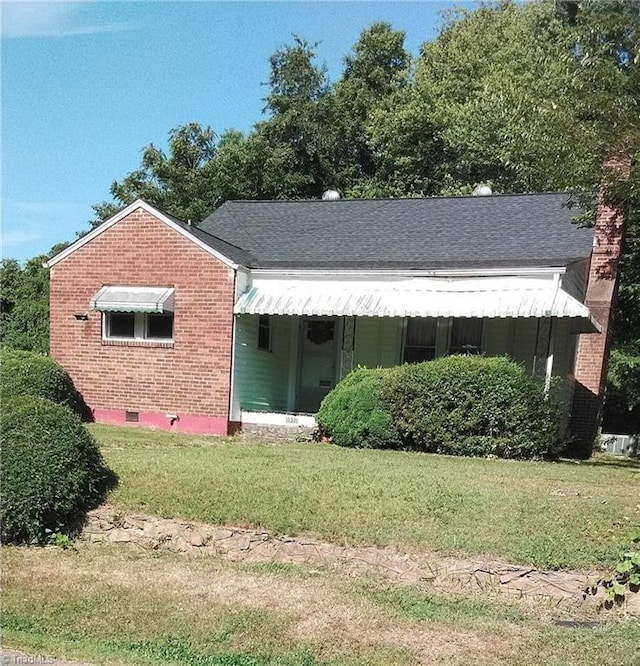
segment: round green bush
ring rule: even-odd
[[[387,370],[358,368],[348,375],[325,397],[316,416],[320,434],[331,438],[333,442],[341,446],[372,448],[400,448],[402,444],[399,433],[392,420],[391,416],[381,403],[379,397]]]
[[[543,386],[528,376],[522,367],[505,357],[451,356],[420,364],[400,366],[390,373],[382,389],[381,399],[402,435],[406,448],[456,455],[494,455],[507,458],[529,458],[550,456],[558,451],[558,411],[552,401],[546,399]]]
[[[72,534],[81,521],[85,511],[101,499],[106,488],[109,476],[96,443],[77,416],[65,407],[36,396],[19,396],[3,400],[3,412],[0,430],[2,438],[2,464],[0,475],[2,490],[0,501],[1,534],[3,541],[37,543],[45,542],[55,533]]]
[[[50,357],[27,351],[3,349],[0,353],[0,394],[3,400],[12,397],[26,395],[38,396],[66,406],[79,414],[83,414],[83,402],[71,379],[66,371]]]

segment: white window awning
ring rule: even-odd
[[[174,289],[165,287],[115,286],[103,286],[90,300],[90,309],[106,312],[135,312],[160,313],[173,312],[174,306]]]
[[[411,278],[395,281],[314,281],[302,279],[256,280],[252,288],[238,299],[234,310],[236,314],[262,314],[285,315],[395,317],[434,317],[531,318],[562,317],[578,318],[591,322],[591,316],[587,307],[561,288],[557,280],[541,278],[489,277],[465,279],[437,278]]]

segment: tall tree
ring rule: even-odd
[[[463,10],[453,14],[437,39],[424,45],[418,62],[413,93],[404,112],[410,125],[413,119],[417,128],[424,126],[427,132],[435,130],[444,142],[447,171],[451,188],[470,188],[477,182],[488,181],[501,191],[537,191],[580,187],[599,159],[593,155],[592,128],[585,125],[580,128],[585,135],[580,143],[568,142],[566,137],[573,135],[577,122],[575,68],[567,59],[575,41],[573,30],[558,17],[553,2],[527,3],[504,2],[494,6],[484,6],[473,12]]]
[[[342,77],[335,85],[335,107],[334,120],[336,132],[337,185],[348,192],[355,187],[357,191],[365,191],[369,188],[376,188],[378,166],[372,146],[368,126],[375,111],[386,105],[393,96],[405,90],[409,84],[411,58],[404,46],[405,33],[401,31],[394,31],[389,23],[379,23],[373,24],[362,32],[351,53],[345,57],[345,65]]]
[[[2,297],[0,305],[0,337],[3,346],[44,353],[48,353],[49,341],[49,294],[48,271],[41,266],[48,257],[44,255],[29,259],[23,269],[15,260],[3,260],[0,269],[0,286],[2,290]]]
[[[217,195],[210,184],[213,168],[213,160],[216,154],[215,136],[212,129],[194,122],[172,129],[169,134],[169,154],[151,144],[143,150],[141,167],[127,175],[122,181],[113,183],[110,190],[115,201],[95,205],[96,218],[94,225],[99,223],[136,199],[141,198],[184,219],[200,222],[217,204]]]
[[[333,101],[325,67],[315,64],[316,55],[315,46],[294,35],[294,43],[276,51],[270,58],[271,71],[268,83],[270,90],[266,98],[266,110],[272,114],[269,120],[259,125],[255,130],[266,142],[280,164],[288,160],[289,168],[283,187],[278,187],[277,198],[317,198],[326,187],[333,185],[336,178],[334,150],[336,144],[332,121],[333,113]]]

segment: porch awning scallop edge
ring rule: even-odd
[[[566,317],[586,320],[597,327],[592,321],[588,308],[561,288],[556,280],[548,279],[503,277],[499,278],[448,279],[436,278],[414,278],[388,283],[355,281],[265,280],[254,283],[251,289],[238,299],[234,311],[238,314],[305,315],[314,316],[421,317],[485,317],[489,318],[548,317]]]
[[[174,306],[174,289],[165,287],[114,286],[103,286],[90,300],[90,309],[106,312],[135,312],[158,313],[173,312]]]

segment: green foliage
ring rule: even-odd
[[[97,217],[91,224],[95,226],[138,198],[142,198],[164,210],[184,220],[192,220],[197,224],[219,204],[217,194],[210,185],[213,169],[213,160],[216,153],[215,135],[211,127],[202,127],[199,123],[192,122],[172,129],[169,134],[169,154],[151,144],[144,149],[140,168],[130,173],[120,182],[114,182],[111,187],[111,193],[118,203],[104,202],[93,207]]]
[[[635,344],[630,344],[627,346],[613,351],[611,355],[608,378],[611,388],[622,397],[630,409],[640,407],[640,341]]]
[[[607,391],[603,429],[607,432],[634,434],[640,433],[640,341],[634,343],[630,343],[612,351],[609,364]]]
[[[595,585],[587,589],[586,593],[596,594],[599,587],[603,587],[605,591],[605,605],[611,606],[622,603],[628,597],[629,593],[640,593],[640,528],[630,535],[630,541],[635,545],[634,549],[624,552],[617,563],[614,576],[598,580]]]
[[[2,295],[0,305],[0,337],[3,346],[43,353],[47,353],[49,345],[49,293],[48,272],[42,265],[47,257],[39,256],[28,261],[24,268],[20,267],[17,261],[9,259],[3,260],[0,269],[0,287]]]
[[[27,395],[42,397],[67,407],[81,415],[86,408],[68,373],[50,357],[32,352],[5,349],[0,351],[0,396],[4,399]]]
[[[402,435],[405,445],[412,449],[457,455],[494,455],[507,458],[532,458],[553,455],[557,450],[557,410],[545,397],[544,388],[529,377],[519,365],[503,357],[490,358],[479,356],[449,356],[425,363],[402,366],[394,370],[383,390],[382,398]]]
[[[78,527],[85,510],[101,499],[109,478],[96,442],[75,415],[64,406],[55,404],[44,398],[26,395],[3,400],[3,416],[1,424],[2,442],[2,465],[1,472],[2,494],[0,501],[1,534],[3,541],[37,543],[48,543],[56,533],[70,535]]]
[[[331,438],[333,442],[341,446],[368,448],[384,448],[399,449],[402,445],[399,433],[392,420],[391,416],[380,400],[381,390],[388,370],[358,368],[345,377],[325,398],[316,417],[321,433]]]
[[[455,455],[485,456],[492,455],[508,458],[537,458],[554,455],[558,450],[558,410],[545,396],[543,387],[529,377],[519,365],[503,357],[451,356],[424,363],[385,369],[358,369],[350,374],[324,399],[317,417],[321,433],[340,445],[370,448],[398,448]]]

